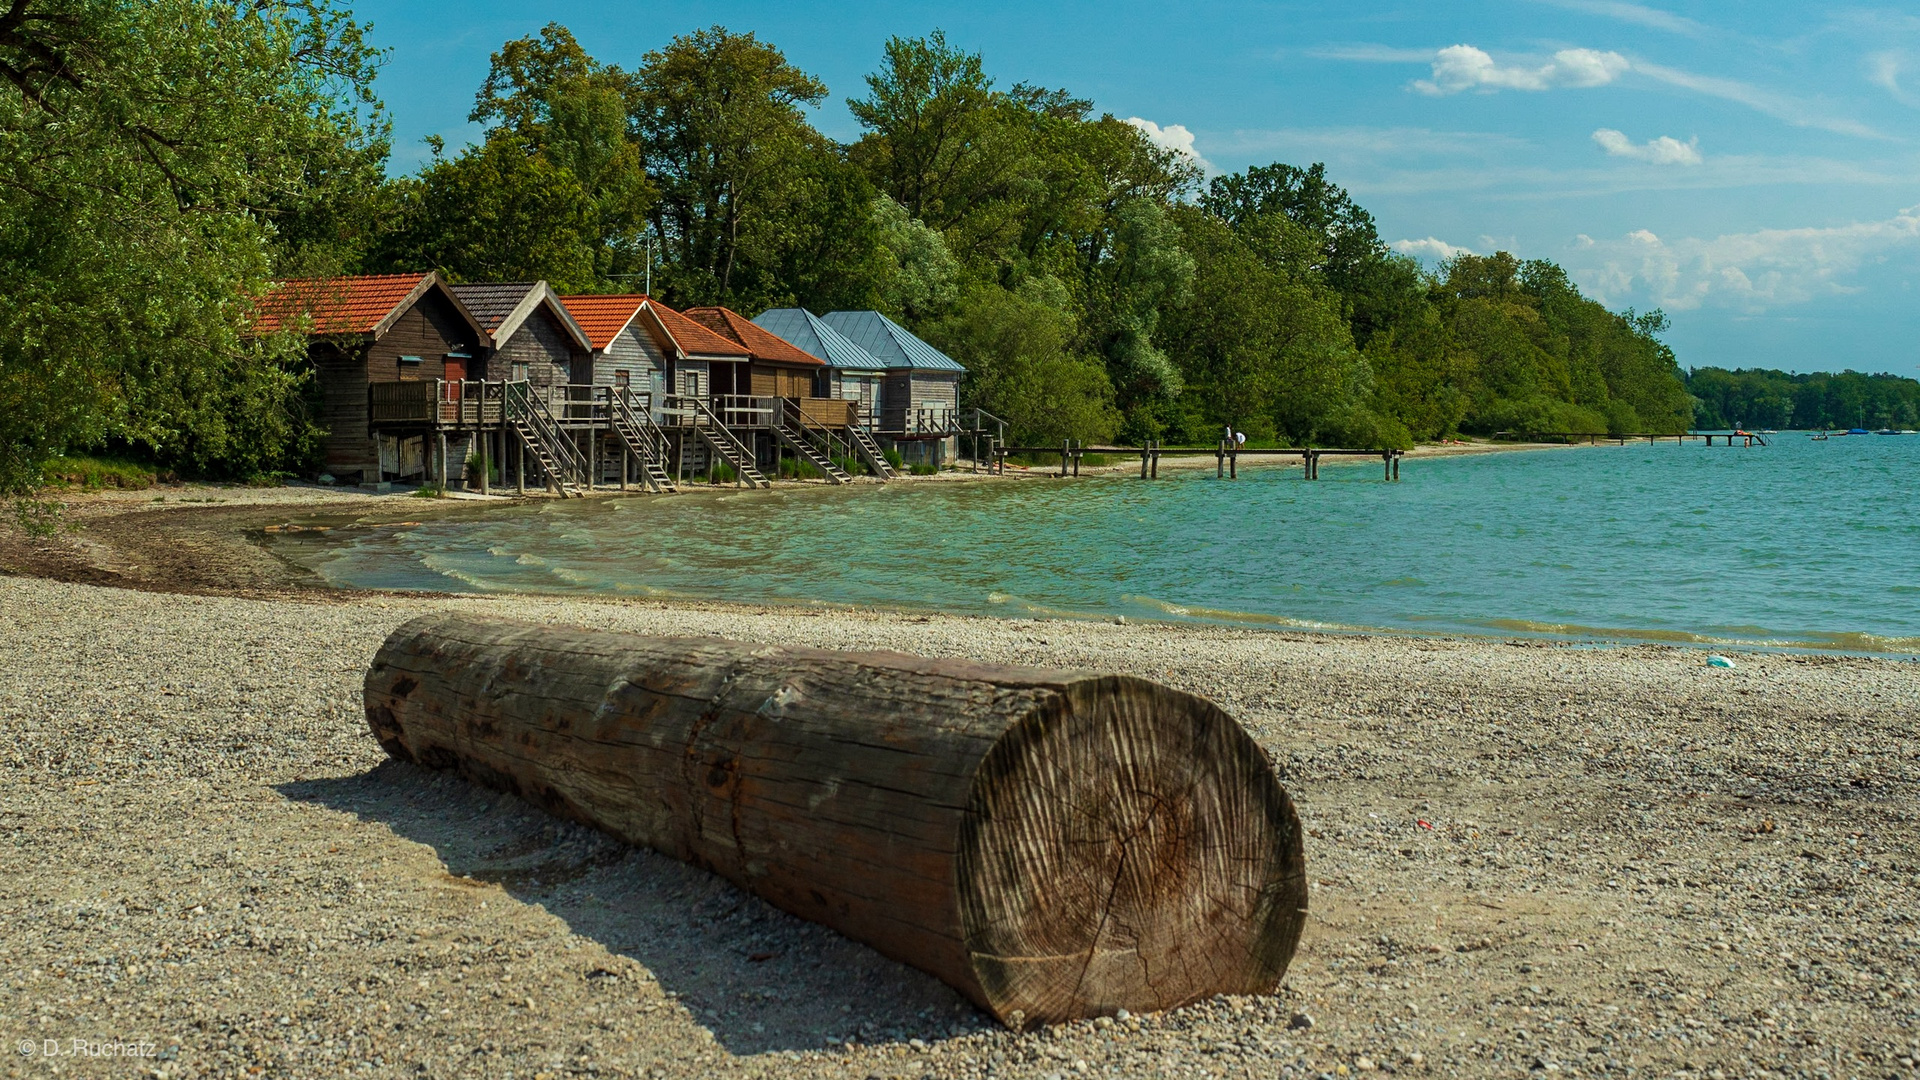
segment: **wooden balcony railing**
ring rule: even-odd
[[[833,429],[843,428],[856,423],[858,402],[852,400],[817,398],[802,398],[797,400],[799,414],[804,424]]]
[[[477,428],[498,426],[503,422],[505,397],[510,386],[529,401],[537,399],[560,425],[609,425],[615,398],[625,403],[630,412],[652,412],[652,393],[625,387],[578,384],[532,386],[523,381],[507,382],[476,380],[413,380],[369,384],[369,422],[372,427],[414,427]]]

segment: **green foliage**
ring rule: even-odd
[[[737,471],[729,464],[723,461],[713,461],[710,465],[706,479],[711,484],[731,484],[736,482],[738,478]]]
[[[824,476],[819,469],[804,459],[784,457],[780,460],[779,473],[780,478],[797,479],[820,479]]]
[[[1685,386],[1693,401],[1695,426],[1702,429],[1743,427],[1786,429],[1920,429],[1920,381],[1889,374],[1868,375],[1856,372],[1793,374],[1775,370],[1699,368],[1688,373]]]
[[[434,158],[419,176],[401,180],[392,187],[393,221],[377,259],[392,269],[437,268],[457,280],[547,280],[563,291],[593,291],[617,275],[644,269],[645,212],[655,196],[643,168],[639,143],[629,130],[628,105],[633,77],[589,57],[565,27],[550,23],[538,37],[508,42],[495,54],[469,120],[490,124],[482,143],[448,159],[433,141]]]
[[[910,475],[919,476],[924,476],[937,475],[939,471],[938,467],[931,463],[917,462],[909,468]]]
[[[898,471],[904,469],[903,458],[898,449],[888,448],[883,451],[883,456],[893,470]]]
[[[474,481],[484,472],[490,487],[498,487],[501,482],[500,462],[491,461],[482,453],[469,454],[465,464],[465,475]]]
[[[143,490],[152,487],[158,478],[158,472],[151,464],[132,460],[88,455],[61,455],[44,462],[42,469],[46,482],[58,486],[76,486],[86,490],[118,489]]]
[[[1091,442],[1110,439],[1119,422],[1112,404],[1112,390],[1103,364],[1076,350],[1078,334],[1064,287],[1052,279],[1030,281],[1017,293],[990,284],[972,289],[952,316],[921,328],[928,340],[967,367],[970,400],[1008,423],[1010,441],[1049,443],[1069,438]]]
[[[411,493],[411,497],[436,499],[447,498],[447,492],[437,483],[423,483]]]
[[[0,307],[0,496],[20,496],[41,480],[41,463],[60,452],[114,444],[181,468],[216,475],[244,475],[303,462],[314,432],[304,410],[303,342],[291,336],[249,340],[248,311],[276,271],[340,265],[365,238],[354,233],[385,152],[385,126],[367,89],[377,57],[348,17],[322,1],[236,5],[208,0],[151,0],[135,5],[93,0],[24,0],[0,17],[0,173],[0,271],[8,283]]]

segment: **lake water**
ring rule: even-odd
[[[1920,654],[1920,436],[1852,436],[1819,442],[1785,432],[1763,449],[1644,444],[1405,460],[1400,483],[1383,483],[1379,461],[1323,466],[1320,482],[1303,481],[1299,468],[1246,468],[1238,481],[1215,480],[1213,471],[1020,483],[923,483],[542,502],[511,510],[402,528],[348,529],[278,540],[279,549],[338,586],[494,592],[510,590],[667,596],[754,602],[809,601],[1008,616],[1068,616],[1211,621],[1271,627],[1341,628],[1758,646]]]

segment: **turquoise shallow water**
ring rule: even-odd
[[[1399,484],[1382,483],[1379,464],[1323,465],[1321,482],[1304,482],[1298,469],[1246,469],[1238,481],[1215,481],[1211,469],[1150,482],[1128,477],[1006,484],[905,484],[552,502],[466,519],[279,541],[282,551],[339,586],[470,591],[527,590],[681,596],[738,601],[816,601],[1016,616],[1039,614],[1223,621],[1249,624],[1685,642],[1920,654],[1920,436],[1855,436],[1819,442],[1788,432],[1763,449],[1643,444],[1405,461]]]

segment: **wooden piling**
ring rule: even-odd
[[[449,479],[447,440],[446,434],[443,430],[437,437],[438,475],[440,489],[443,493],[447,492]]]
[[[1223,440],[1216,445],[1216,479],[1224,479],[1225,473],[1225,441]]]
[[[1152,450],[1151,471],[1150,478],[1157,479],[1160,456],[1160,443],[1156,439],[1152,444]]]

